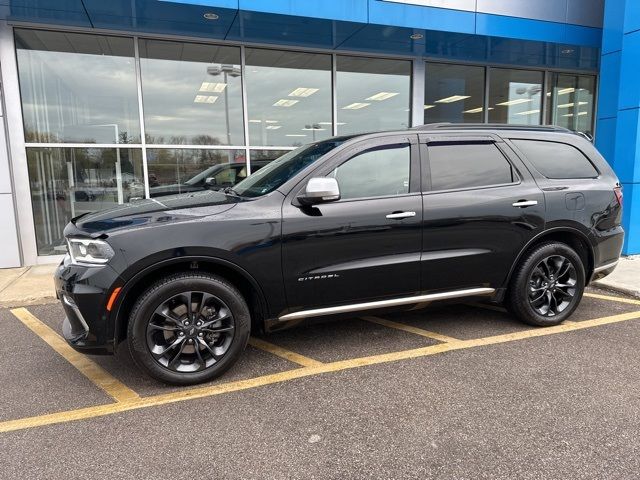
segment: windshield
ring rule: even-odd
[[[271,192],[279,187],[303,169],[308,166],[327,153],[343,143],[351,137],[338,137],[324,141],[303,146],[284,155],[273,161],[261,169],[233,187],[233,191],[240,196],[251,197],[261,196]]]

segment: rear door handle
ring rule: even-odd
[[[511,205],[514,207],[524,207],[533,206],[538,204],[538,201],[534,200],[523,200],[515,202]]]
[[[396,212],[386,215],[387,220],[388,219],[401,219],[413,217],[417,214],[413,211],[407,211],[405,212]]]

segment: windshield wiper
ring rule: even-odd
[[[223,193],[234,196],[238,197],[242,197],[230,186],[223,189]]]

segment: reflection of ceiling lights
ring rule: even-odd
[[[270,125],[265,127],[266,130],[274,130],[279,129],[283,126],[279,125]]]
[[[510,106],[530,102],[532,101],[532,99],[520,98],[521,99],[516,99],[499,103],[495,105],[502,106]]]
[[[307,97],[315,93],[319,90],[318,88],[314,88],[298,87],[288,94],[288,96],[295,97]]]
[[[479,113],[483,111],[483,107],[480,107],[472,109],[464,111],[462,112],[464,113]],[[493,107],[489,107],[487,110],[489,111],[494,109]]]
[[[278,123],[278,120],[265,120],[265,123],[271,124],[276,123]]]
[[[450,103],[470,98],[470,96],[460,95],[454,95],[452,96],[440,99],[435,101],[435,103]]]
[[[211,104],[215,103],[218,98],[217,96],[201,95],[196,95],[194,99],[194,103],[206,103]]]
[[[287,134],[284,136],[289,137],[305,137],[308,135],[304,134]]]
[[[577,113],[578,116],[583,116],[588,114],[588,112],[584,111],[582,111]],[[572,113],[567,114],[561,115],[564,117],[572,117],[575,115]]]
[[[370,105],[370,103],[363,103],[355,102],[357,103],[353,103],[344,107],[341,108],[344,109],[350,109],[355,110],[364,108]]]
[[[273,104],[273,106],[282,107],[290,107],[294,105],[299,102],[299,100],[281,99],[279,100]]]
[[[399,94],[398,92],[381,92],[366,98],[366,100],[381,101],[391,98]]]
[[[318,125],[326,125],[331,126],[332,124],[332,122],[318,122]],[[344,122],[336,122],[336,125],[346,125],[346,123]]]
[[[589,103],[585,101],[579,101],[581,102],[577,102],[564,104],[557,105],[556,109],[557,108],[569,108],[573,107],[577,105],[585,105]]]
[[[536,109],[532,110],[524,111],[516,113],[518,115],[528,115],[537,114],[541,111],[539,109]]]
[[[302,131],[323,131],[327,129],[311,126],[307,126],[304,128],[302,128]]]
[[[427,110],[435,107],[435,105],[424,105],[424,110]]]
[[[250,118],[249,123],[262,123],[262,121],[257,119],[251,119]]]
[[[211,12],[208,12],[203,14],[203,17],[208,20],[217,20],[219,19],[219,15],[216,14]]]
[[[199,90],[199,91],[204,92],[210,92],[219,93],[223,92],[227,85],[226,83],[206,82],[202,82],[201,86]]]
[[[423,38],[424,36],[422,34],[418,33],[415,33],[409,36],[409,38],[413,40],[418,40]]]
[[[557,95],[561,95],[575,92],[575,88],[571,87],[569,88],[567,88],[561,89],[557,91]]]

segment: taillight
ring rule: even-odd
[[[618,186],[617,185],[614,189],[614,193],[616,197],[616,199],[620,207],[621,206],[622,208],[623,202],[623,196],[622,187]]]

